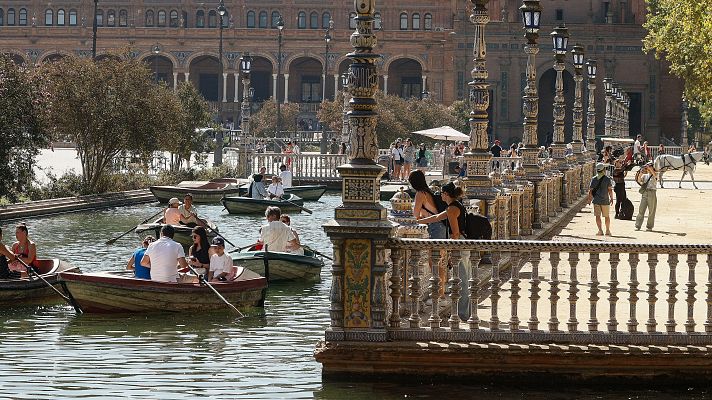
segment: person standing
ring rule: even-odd
[[[330,146],[330,151],[329,149],[330,154],[338,154],[339,152],[339,148],[336,138],[332,138],[332,140]]]
[[[401,167],[403,163],[402,153],[399,147],[399,142],[394,142],[391,151],[391,155],[393,162],[393,180],[400,180],[401,171]]]
[[[649,232],[652,230],[654,226],[657,203],[656,190],[657,180],[655,170],[651,164],[647,164],[638,171],[636,178],[636,182],[642,186],[639,190],[641,194],[641,201],[638,214],[636,218],[635,226],[636,230],[640,230],[642,226],[646,211],[647,208],[648,212],[648,218],[646,228]]]
[[[161,229],[161,235],[160,239],[150,244],[143,256],[140,263],[141,265],[150,269],[151,280],[161,282],[177,282],[178,278],[178,265],[182,268],[187,268],[187,263],[185,259],[185,253],[182,246],[173,240],[175,231],[172,225],[164,225]]]
[[[280,171],[279,177],[281,180],[283,188],[291,188],[292,186],[292,180],[293,176],[291,171],[287,169],[286,165],[282,164],[280,167]]]
[[[615,211],[615,218],[620,218],[621,207],[625,199],[627,199],[627,196],[625,188],[626,164],[626,158],[622,158],[616,160],[614,164],[614,168],[611,176],[615,185],[614,186],[614,191],[616,196]]]
[[[633,150],[633,155],[635,162],[639,162],[642,157],[642,142],[641,144],[642,136],[638,134],[634,143]]]
[[[415,160],[415,154],[416,150],[412,143],[411,139],[406,139],[405,145],[403,149],[403,153],[404,167],[402,173],[402,178],[405,178],[409,176],[411,172],[412,166]]]
[[[498,140],[496,140],[495,139],[494,144],[490,149],[491,154],[492,152],[493,157],[500,157],[502,149],[500,143],[502,143]]]
[[[598,229],[597,236],[602,236],[603,234],[601,217],[605,218],[606,236],[611,236],[610,225],[610,218],[609,211],[610,207],[613,203],[613,193],[611,179],[605,174],[607,164],[601,163],[596,163],[596,170],[597,174],[591,179],[587,202],[590,205],[593,201],[594,213]]]

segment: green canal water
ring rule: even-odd
[[[533,389],[513,382],[507,385],[470,385],[454,379],[451,384],[434,385],[415,382],[396,382],[385,375],[371,382],[322,382],[320,365],[313,359],[313,350],[328,324],[329,264],[318,283],[271,285],[263,311],[252,311],[245,319],[237,321],[227,313],[115,316],[76,315],[69,306],[3,308],[0,314],[0,399],[122,398],[145,399],[243,398],[256,399],[301,398],[334,399],[475,398],[528,399],[711,398],[708,390],[692,388],[668,392],[579,388]],[[105,241],[123,232],[159,210],[156,204],[27,220],[31,237],[37,243],[39,257],[57,257],[71,262],[87,272],[123,269],[139,240],[134,234],[128,235],[111,246],[104,245]],[[313,215],[302,214],[291,218],[303,242],[327,254],[331,254],[331,248],[321,226],[333,216],[333,208],[341,203],[338,195],[327,195],[319,202],[309,202],[305,205],[314,211]],[[202,205],[198,211],[217,223],[222,233],[238,247],[253,243],[264,217],[230,216],[220,206]],[[13,224],[3,224],[6,244],[13,238]]]

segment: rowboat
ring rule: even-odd
[[[161,221],[163,219],[159,219],[152,223],[140,224],[134,229],[137,235],[142,238],[147,235],[153,235],[156,239],[160,238],[160,231],[163,225]],[[189,246],[193,244],[192,236],[192,229],[194,228],[184,225],[172,225],[175,232],[173,240],[185,246]],[[203,219],[211,229],[206,229],[208,240],[210,241],[217,236],[215,232],[219,232],[217,226],[211,221],[207,219]]]
[[[288,188],[284,188],[285,194],[293,194],[301,198],[305,201],[318,201],[327,189],[327,185],[304,185],[302,186],[293,186]],[[240,196],[246,196],[248,191],[248,187],[240,187]]]
[[[23,305],[31,305],[54,304],[63,303],[63,299],[43,281],[34,276],[28,277],[27,273],[23,271],[20,278],[0,280],[0,304]],[[42,259],[35,262],[37,268],[41,277],[51,284],[61,292],[62,290],[61,283],[57,277],[57,273],[70,271],[79,273],[79,268],[58,259]]]
[[[131,271],[117,271],[86,274],[61,273],[60,277],[76,302],[85,313],[187,312],[196,313],[228,309],[226,305],[207,286],[196,283],[176,283],[159,282],[135,278]],[[268,284],[266,279],[247,269],[242,268],[238,270],[236,280],[227,282],[213,282],[209,283],[229,302],[236,307],[263,307]]]
[[[278,206],[282,212],[300,212],[304,201],[296,195],[290,194],[283,200],[254,199],[246,197],[227,197],[222,199],[222,203],[230,214],[253,214],[264,213],[268,206]]]
[[[324,263],[321,259],[317,258],[313,252],[305,248],[305,255],[300,255],[281,252],[249,251],[238,253],[232,255],[234,265],[243,266],[261,275],[268,277],[269,281],[318,280]],[[269,269],[268,274],[265,270],[265,259]]]
[[[236,179],[228,178],[212,179],[207,182],[192,182],[182,183],[175,186],[150,186],[150,190],[159,202],[163,203],[167,203],[169,199],[175,197],[181,199],[188,193],[192,194],[194,203],[219,203],[222,197],[239,194],[241,189],[239,183]]]

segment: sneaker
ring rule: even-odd
[[[604,233],[600,231],[596,233],[596,236],[602,236],[603,234]]]
[[[604,235],[608,236],[612,236],[612,233],[609,231]]]
[[[636,232],[637,231],[640,231],[642,229],[639,227],[635,227]]]
[[[646,228],[646,231],[651,231],[654,229],[652,228]]]

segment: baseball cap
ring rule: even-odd
[[[212,245],[224,247],[225,245],[224,239],[223,239],[219,237],[215,237],[212,241]]]
[[[608,165],[609,164],[601,163],[600,162],[596,164],[596,171],[600,171],[599,172],[605,169]]]
[[[174,197],[170,199],[168,203],[170,205],[176,204],[180,204],[180,200],[178,198]]]

